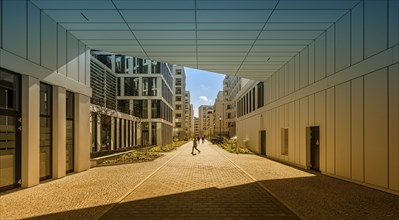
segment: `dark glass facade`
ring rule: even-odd
[[[40,86],[40,180],[51,178],[52,172],[52,87],[49,85],[41,83]]]
[[[66,97],[66,171],[69,172],[73,172],[74,168],[74,93],[70,92],[67,92]]]

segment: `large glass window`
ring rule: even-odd
[[[118,107],[119,111],[127,114],[130,114],[130,100],[118,100]]]
[[[20,76],[15,74],[9,73],[0,69],[0,191],[6,190],[15,187],[19,186],[18,182],[21,174],[20,164],[21,165],[20,131],[18,128],[21,124],[18,120],[20,117],[19,106],[20,108]]]
[[[261,82],[257,84],[258,98],[258,106],[256,107],[260,108],[264,106],[264,84],[265,83]]]
[[[52,87],[49,85],[41,83],[40,86],[40,180],[51,178],[52,172]]]
[[[255,86],[252,90],[252,106],[251,107],[253,111],[256,109],[256,105],[255,100],[256,100],[255,95]]]
[[[161,116],[160,100],[152,100],[151,103],[151,117],[154,118],[160,118]]]
[[[102,150],[110,150],[111,148],[111,116],[105,115],[101,115],[101,138]]]
[[[157,96],[157,78],[155,77],[148,77],[146,78],[142,78],[143,89],[142,94],[144,96]]]
[[[161,65],[162,64],[156,61],[152,61],[151,69],[151,73],[153,74],[157,74],[161,73],[161,69],[160,67]]]
[[[127,77],[128,78],[124,78],[125,83],[123,84],[125,85],[124,90],[124,95],[127,96],[138,96],[139,94],[139,78]]]
[[[133,100],[133,115],[137,117],[144,118],[148,118],[148,101],[146,100]]]
[[[70,92],[67,92],[66,97],[66,171],[69,172],[73,172],[74,168],[74,93]]]
[[[151,124],[152,139],[152,145],[156,145],[157,143],[157,123],[151,123],[152,125]]]
[[[19,108],[19,91],[20,85],[19,80],[19,76],[14,74],[8,73],[0,69],[0,109],[13,110],[18,110]]]
[[[145,146],[149,145],[149,123],[147,122],[143,122],[141,123],[142,133],[142,146]]]
[[[97,114],[94,112],[92,112],[91,115],[91,152],[95,152],[98,150],[96,149],[97,143],[97,139],[96,141],[97,133]]]

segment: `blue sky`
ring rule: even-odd
[[[201,105],[206,105],[213,104],[218,92],[222,90],[223,86],[223,80],[226,75],[214,73],[206,71],[189,68],[185,66],[186,80],[186,90],[190,90],[191,99],[191,103],[194,107],[195,117],[198,117],[198,107]]]

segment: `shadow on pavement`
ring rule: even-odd
[[[165,218],[178,219],[298,219],[297,216],[263,189],[259,187],[257,183],[253,183],[225,188],[211,188],[162,196],[157,197],[125,202],[116,205],[100,218],[102,219],[161,219]],[[105,206],[94,207],[57,213],[34,217],[33,219],[92,219],[109,207]]]

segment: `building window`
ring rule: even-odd
[[[155,77],[148,77],[146,78],[142,78],[143,90],[143,96],[157,96],[157,78]]]
[[[161,116],[160,100],[151,100],[151,117],[154,118],[160,118]]]
[[[258,96],[258,108],[260,108],[264,106],[264,82],[261,82],[257,84]]]
[[[67,92],[66,95],[66,171],[69,172],[73,172],[74,168],[74,93],[70,92]]]
[[[117,149],[118,145],[117,146],[118,142],[117,144],[118,140],[118,128],[117,124],[118,125],[117,123],[119,119],[115,117],[114,120],[114,140],[113,138],[114,142],[114,148],[112,149]]]
[[[41,83],[40,86],[40,172],[40,180],[51,178],[52,174],[52,86],[45,84]]]
[[[130,100],[118,100],[118,109],[119,111],[127,114],[131,114],[130,111]]]
[[[149,123],[147,122],[143,122],[142,124],[141,122],[142,134],[142,146],[148,146],[149,144]]]
[[[281,133],[281,154],[287,156],[288,156],[288,129],[286,128],[282,128]]]
[[[255,99],[256,101],[255,96],[255,86],[252,90],[252,107],[251,107],[254,112],[256,108]]]
[[[249,110],[247,111],[252,112],[252,91],[249,91],[249,96],[248,94],[249,100]]]
[[[148,118],[148,101],[146,100],[133,100],[133,115],[137,117],[144,118]]]
[[[124,79],[124,96],[138,96],[139,94],[139,78],[127,77],[125,78]]]
[[[91,112],[91,152],[96,152],[97,140],[96,141],[97,133],[97,114],[95,112]]]
[[[107,115],[101,115],[100,119],[101,123],[101,150],[110,150],[111,142],[111,117]]]
[[[151,69],[151,73],[154,74],[160,74],[161,72],[161,67],[160,69],[161,63],[154,61],[152,61]]]
[[[157,123],[151,123],[152,125],[151,124],[152,139],[152,145],[156,145],[157,143]]]

